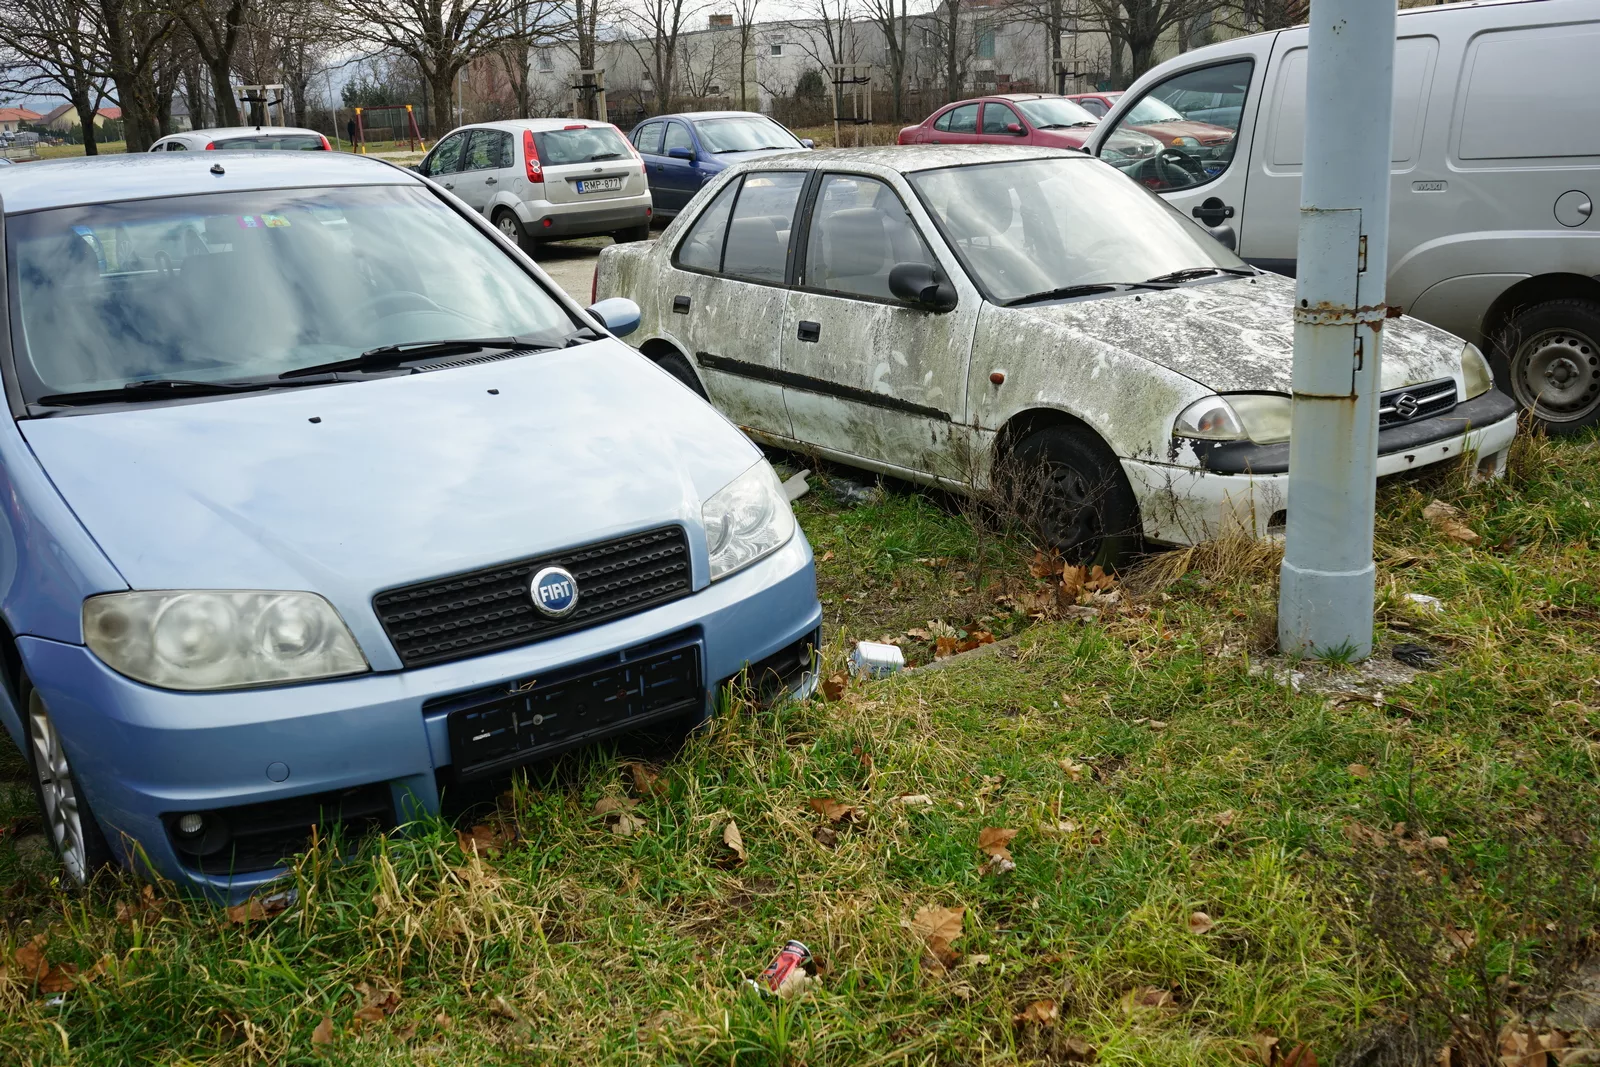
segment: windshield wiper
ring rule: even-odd
[[[52,394],[39,397],[33,403],[44,406],[68,406],[126,402],[144,400],[210,396],[261,391],[285,386],[323,384],[334,379],[326,378],[320,381],[305,380],[286,383],[273,379],[254,379],[227,381],[207,381],[172,379],[156,379],[129,382],[120,387]]]
[[[1062,299],[1076,296],[1117,291],[1118,286],[1110,283],[1090,283],[1073,285],[1023,296],[1006,301],[1002,306],[1011,307],[1053,299]]]
[[[1252,276],[1257,272],[1250,268],[1226,268],[1214,267],[1196,267],[1181,269],[1151,278],[1148,282],[1156,283],[1163,282],[1179,282],[1209,276],[1217,273],[1238,276]]]
[[[605,153],[593,155],[589,158],[588,162],[593,162],[612,159],[622,158],[623,153],[613,152]]]
[[[516,337],[481,338],[399,343],[372,348],[355,357],[289,370],[279,375],[279,379],[291,379],[346,370],[375,370],[393,368],[412,360],[464,354],[486,350],[535,351],[559,347],[549,343]]]

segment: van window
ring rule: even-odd
[[[1600,23],[1509,30],[1483,34],[1474,41],[1465,64],[1467,84],[1459,137],[1458,157],[1464,160],[1600,156],[1600,123],[1595,122],[1595,101],[1600,98],[1600,66],[1594,58],[1600,53]]]
[[[1102,153],[1117,147],[1110,142],[1117,134],[1136,135],[1147,145],[1151,137],[1160,145],[1160,151],[1133,157],[1133,162],[1117,159],[1112,162],[1142,185],[1161,193],[1203,185],[1224,174],[1233,161],[1236,139],[1254,67],[1252,60],[1244,59],[1183,72],[1155,85],[1117,119],[1111,135],[1102,144]]]
[[[1404,38],[1397,41],[1394,66],[1394,117],[1391,160],[1396,164],[1406,164],[1416,159],[1437,52],[1437,40],[1431,36]],[[1279,67],[1267,160],[1273,169],[1298,169],[1303,165],[1308,52],[1303,46],[1286,52]]]

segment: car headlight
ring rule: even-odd
[[[703,504],[702,516],[710,559],[710,579],[714,581],[733,573],[786,544],[793,535],[796,524],[790,504],[775,471],[763,458]]]
[[[1490,366],[1481,351],[1474,344],[1466,343],[1461,353],[1461,365],[1464,399],[1472,399],[1488,391],[1493,385],[1493,376]]]
[[[1214,441],[1249,440],[1258,444],[1278,443],[1289,439],[1292,398],[1281,394],[1234,394],[1227,396],[1210,396],[1192,403],[1175,419],[1173,436]]]
[[[1170,144],[1176,147],[1199,147],[1200,142],[1196,138],[1189,136],[1178,136],[1171,139]]]
[[[89,598],[83,604],[83,625],[87,646],[114,671],[149,685],[176,690],[206,690],[236,688],[347,675],[366,671],[369,666],[344,621],[323,597],[309,592],[175,590],[114,593]]]

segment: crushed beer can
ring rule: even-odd
[[[882,678],[898,672],[905,667],[904,653],[897,645],[866,641],[859,641],[850,655],[848,665],[851,675],[872,678]]]
[[[785,983],[792,980],[797,971],[803,974],[802,966],[811,960],[811,953],[806,945],[796,940],[789,940],[772,962],[757,978],[748,980],[749,984],[757,988],[780,994]]]

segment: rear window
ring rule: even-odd
[[[616,128],[608,126],[576,128],[534,133],[541,162],[547,167],[619,159],[631,154]]]
[[[268,135],[263,134],[225,139],[213,142],[218,150],[325,150],[328,146],[320,136],[312,134]]]

